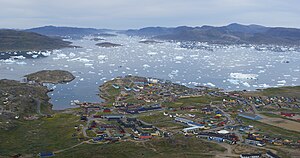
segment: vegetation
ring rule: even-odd
[[[296,86],[292,87],[284,87],[274,88],[270,88],[264,89],[260,91],[254,92],[245,93],[246,95],[251,94],[249,95],[264,96],[271,96],[269,97],[276,96],[293,97],[297,97],[297,99],[300,95],[300,86]]]
[[[243,118],[240,117],[240,118],[245,124],[246,125],[250,125],[254,126],[254,127],[259,129],[264,133],[268,135],[276,137],[277,136],[279,136],[291,139],[297,141],[300,137],[300,132],[291,131],[278,127],[270,125],[260,122]]]
[[[74,126],[80,124],[79,117],[75,116],[72,114],[61,114],[55,114],[53,118],[44,118],[36,120],[30,121],[17,121],[16,126],[8,131],[0,129],[0,156],[9,156],[20,153],[20,154],[25,155],[38,154],[39,152],[60,150],[74,145],[78,143],[77,137],[72,137],[73,134],[77,132],[74,128]]]
[[[133,35],[151,37],[155,39],[167,40],[184,41],[189,41],[206,42],[214,44],[263,44],[286,45],[300,45],[300,30],[293,28],[277,28],[267,27],[256,25],[243,25],[235,23],[226,26],[216,27],[212,26],[192,27],[182,26],[174,28],[158,27],[150,27],[144,28],[137,30],[128,30],[123,32],[128,35]]]
[[[53,38],[35,33],[21,31],[11,30],[0,30],[0,50],[1,52],[22,51],[41,51],[57,49],[68,47],[70,47],[71,42],[64,41],[61,39],[57,38]]]
[[[165,104],[165,106],[174,108],[184,106],[190,106],[194,104],[210,104],[210,102],[215,101],[222,101],[222,98],[209,96],[198,96],[200,97],[195,97],[181,98],[175,101],[176,102],[171,102],[163,103],[164,106]]]
[[[222,152],[226,150],[224,148],[216,144],[205,142],[199,139],[192,137],[177,136],[177,135],[173,137],[168,139],[153,139],[147,142],[120,142],[112,144],[102,145],[89,145],[85,144],[72,149],[60,154],[55,155],[58,157],[92,157],[115,158],[115,157],[134,158],[143,157],[147,158],[173,157],[177,158],[182,157],[212,157],[216,154],[210,153],[211,151],[218,152]]]
[[[74,77],[71,72],[60,70],[44,70],[37,72],[24,76],[27,77],[27,80],[32,81],[33,81],[41,83],[54,83],[54,84],[58,83],[62,83],[69,82],[75,79],[75,75]]]
[[[38,85],[34,85],[25,83],[21,83],[17,81],[11,80],[0,80],[0,109],[3,109],[5,113],[6,112],[11,114],[18,115],[34,114],[39,113],[51,113],[52,109],[51,111],[52,105],[47,101],[50,99],[47,95],[48,90],[47,87],[42,86]]]

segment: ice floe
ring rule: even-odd
[[[258,75],[256,74],[250,74],[236,73],[230,73],[230,77],[232,78],[239,79],[244,79],[248,80],[257,79]]]

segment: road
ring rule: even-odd
[[[225,117],[226,117],[227,121],[227,125],[234,125],[235,124],[235,120],[231,118],[231,115],[226,112],[219,107],[221,105],[214,105],[213,102],[210,102],[210,106],[215,108],[222,112]],[[222,129],[225,127],[219,127],[212,129],[206,131],[213,131]]]

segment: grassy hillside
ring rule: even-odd
[[[251,95],[258,96],[279,96],[290,97],[294,97],[299,98],[300,96],[300,86],[296,86],[292,87],[286,87],[270,88],[264,89],[260,91],[257,91],[245,93],[245,96]]]
[[[11,30],[0,30],[0,52],[17,51],[40,51],[58,49],[66,47],[70,47],[71,42],[64,41],[61,39],[57,38],[53,38],[35,33],[21,31]]]

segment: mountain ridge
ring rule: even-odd
[[[29,32],[20,31],[18,30],[2,29],[1,31],[0,29],[0,50],[1,52],[22,51],[43,51],[48,50],[59,49],[68,47],[72,47],[71,42],[65,41],[64,41],[60,38],[55,38],[35,33]]]
[[[44,26],[27,29],[23,30],[27,32],[32,32],[37,33],[48,36],[64,36],[75,37],[79,37],[87,35],[92,35],[94,34],[106,32],[112,30],[106,29],[87,28],[74,27],[60,26],[47,25],[49,26]]]
[[[133,29],[122,32],[123,33],[130,36],[141,36],[148,37],[156,39],[164,40],[187,41],[191,41],[206,42],[216,44],[264,44],[287,45],[300,45],[300,29],[296,28],[274,27],[268,27],[254,24],[248,25],[244,25],[236,23],[234,23],[224,26],[212,26],[204,25],[200,27],[190,27],[186,26],[172,27],[148,27],[140,29],[132,30]]]

